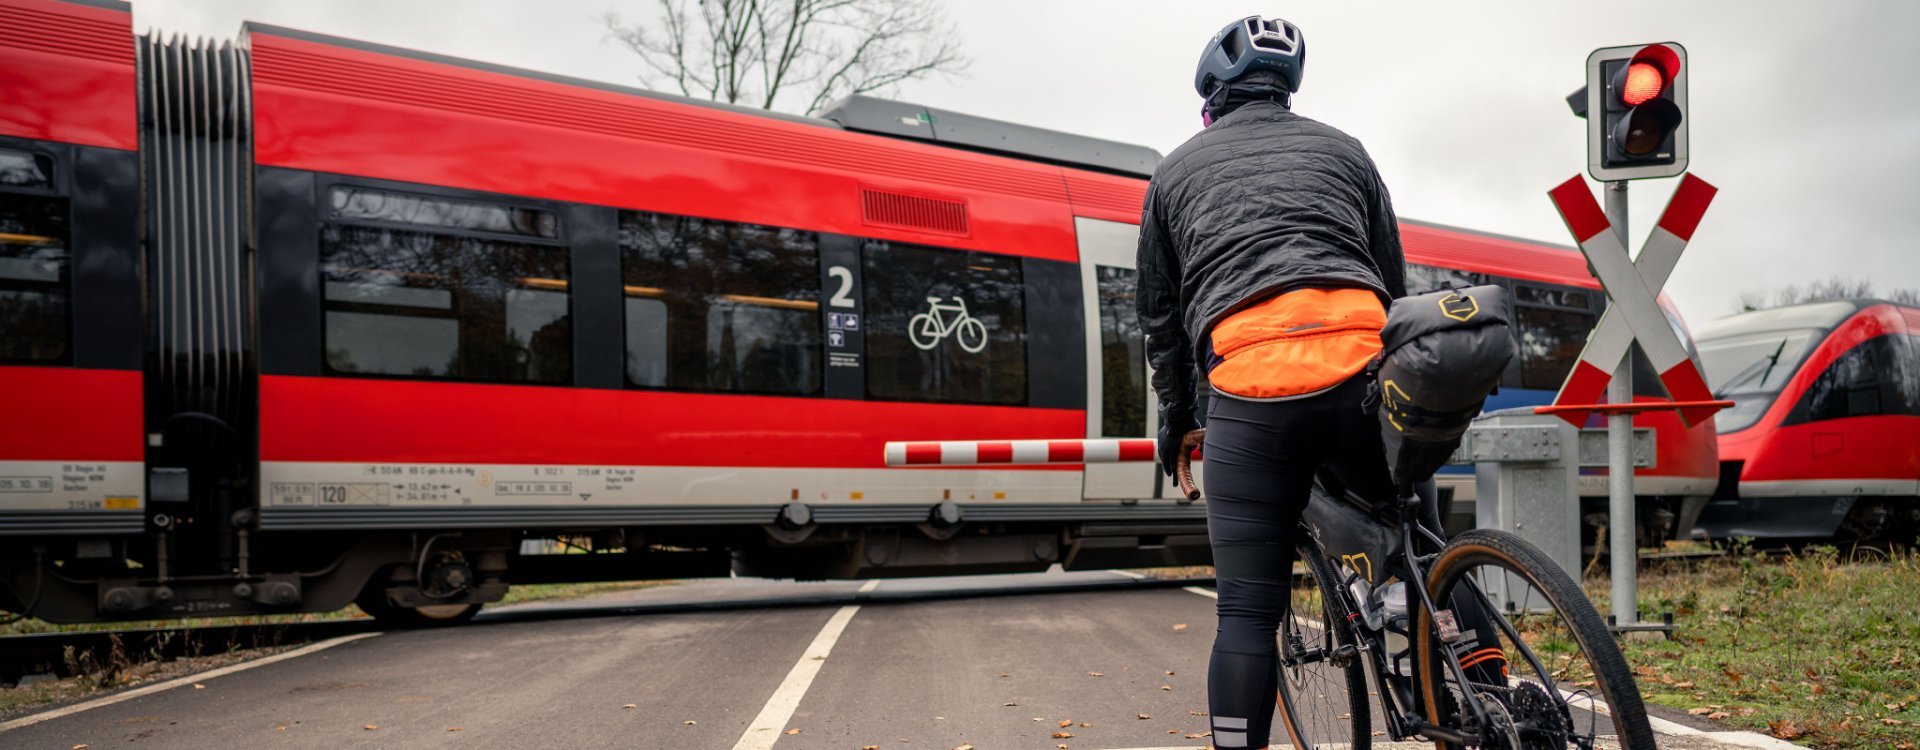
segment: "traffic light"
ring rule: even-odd
[[[1588,58],[1585,112],[1575,103],[1575,111],[1587,117],[1589,168],[1594,179],[1606,181],[1676,176],[1686,170],[1688,158],[1687,75],[1685,49],[1675,42],[1596,49]]]

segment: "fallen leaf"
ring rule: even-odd
[[[1062,739],[1072,738],[1076,736],[1073,732],[1057,731],[1050,735],[1051,738]]]
[[[1882,718],[1880,720],[1883,725],[1890,726],[1901,726],[1909,723],[1903,720],[1888,718]]]
[[[1179,734],[1179,730],[1175,729],[1170,729],[1166,732],[1169,734]]]
[[[1164,673],[1168,676],[1173,676],[1175,675],[1175,671],[1171,670],[1168,670]]]
[[[1692,715],[1704,715],[1712,712],[1714,710],[1710,708],[1694,708],[1688,710],[1688,713]]]
[[[861,750],[879,750],[879,745],[864,745]]]
[[[1164,691],[1172,691],[1172,686],[1164,684],[1159,688]]]
[[[381,728],[377,725],[373,724],[367,724],[363,726],[363,730],[372,731]]]
[[[1091,677],[1100,677],[1104,676],[1104,673],[1095,671],[1091,671],[1086,674]]]
[[[629,703],[627,704],[623,704],[622,709],[637,709],[637,704]]]
[[[698,723],[694,720],[687,720],[683,721],[683,725],[694,726]]]
[[[1089,722],[1082,722],[1078,724],[1082,728],[1091,728],[1093,725]]]
[[[1010,677],[1010,673],[998,673],[996,676],[1000,678],[1005,678]]]
[[[1690,689],[1695,687],[1695,683],[1691,681],[1682,681],[1674,684],[1673,687],[1677,689]]]
[[[1172,630],[1177,632],[1186,630],[1189,626],[1185,623],[1177,623],[1172,626]]]
[[[456,732],[463,731],[463,727],[450,727],[445,731],[452,732]]]
[[[1811,692],[1815,695],[1820,695],[1825,693],[1827,689],[1825,685],[1820,683],[1814,683],[1811,687]]]
[[[800,734],[801,730],[798,728],[792,728],[783,733],[790,736]]]
[[[1805,730],[1796,722],[1789,720],[1768,722],[1768,727],[1772,736],[1781,739],[1795,739],[1805,734]]]
[[[1208,712],[1191,710],[1189,712],[1190,716],[1200,717],[1204,717],[1208,716]]]
[[[1069,750],[1069,746],[1065,743],[1061,743],[1056,745],[1057,750]]]
[[[206,688],[205,684],[197,683],[193,683],[193,689],[200,690]]]
[[[951,749],[953,750],[974,750],[974,746],[969,743],[963,743]]]
[[[1045,720],[1044,717],[1032,717],[1032,720],[1036,722],[1040,722]]]
[[[1733,681],[1737,683],[1743,679],[1744,675],[1741,673],[1730,668],[1725,668],[1721,671]]]
[[[83,744],[85,743],[72,746],[71,750],[87,750],[91,746],[88,744]]]
[[[1716,711],[1706,715],[1706,718],[1712,720],[1724,720],[1730,715],[1724,711]]]
[[[1137,714],[1137,719],[1142,720],[1147,720],[1152,718],[1150,714],[1142,713]]]
[[[1003,706],[1008,707],[1013,707],[1019,705],[1015,702],[1010,701],[1003,703]]]
[[[1061,728],[1065,728],[1071,726],[1073,722],[1071,719],[1066,719],[1058,722],[1057,726]]]
[[[1199,739],[1211,736],[1211,731],[1198,733],[1189,733],[1182,736],[1188,739]]]

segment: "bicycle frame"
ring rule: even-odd
[[[970,317],[964,300],[954,296],[952,303],[942,303],[930,299],[928,313],[938,327],[937,337],[943,338],[953,333],[955,329]],[[958,313],[949,319],[944,313]]]
[[[1439,717],[1426,716],[1417,678],[1404,678],[1405,686],[1389,677],[1387,661],[1390,657],[1383,633],[1354,628],[1354,636],[1372,668],[1365,671],[1378,696],[1388,733],[1393,741],[1404,741],[1417,734],[1433,740],[1478,746],[1480,736],[1435,722]],[[1423,542],[1438,550],[1446,541],[1418,522],[1422,499],[1410,491],[1400,496],[1399,519],[1402,546],[1389,561],[1389,568],[1407,571],[1406,587],[1418,592],[1417,600],[1409,601],[1408,624],[1420,622],[1422,613],[1439,613],[1425,586],[1429,562],[1439,553],[1418,554],[1415,542]],[[1486,595],[1477,582],[1470,577],[1465,582],[1491,618],[1541,679],[1548,694],[1560,699],[1563,714],[1567,713],[1563,694],[1551,680],[1551,676],[1515,628]],[[1469,682],[1458,657],[1449,649],[1439,649],[1439,659],[1459,686]],[[1461,691],[1466,708],[1472,712],[1478,726],[1489,726],[1487,712],[1479,697],[1470,691]],[[1350,623],[1360,618],[1361,604],[1349,600],[1350,592],[1339,585],[1339,599],[1345,611],[1340,615]],[[1436,658],[1433,654],[1420,653],[1416,634],[1408,632],[1410,663],[1417,666],[1419,659]]]

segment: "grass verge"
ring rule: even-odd
[[[1731,725],[1818,748],[1920,750],[1920,553],[1841,552],[1832,547],[1811,547],[1796,553],[1761,556],[1745,552],[1697,563],[1667,562],[1641,571],[1637,601],[1643,613],[1674,612],[1676,640],[1629,639],[1622,644],[1646,699]],[[1608,580],[1603,576],[1586,580],[1587,591],[1602,612],[1609,611]]]

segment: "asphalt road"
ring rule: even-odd
[[[9,748],[408,748],[887,748],[1188,748],[1204,746],[1205,718],[1205,666],[1214,626],[1213,599],[1179,588],[1080,592],[1046,591],[1059,583],[1114,580],[1112,572],[1037,576],[798,584],[757,581],[711,581],[627,592],[586,602],[522,605],[484,621],[453,629],[387,633],[0,732],[0,747]],[[1032,589],[1022,595],[850,605],[857,590],[883,593],[977,587]],[[566,617],[583,609],[651,608],[671,603],[770,599],[787,601],[790,607]],[[1698,737],[1662,739],[1665,747],[1721,747]]]

